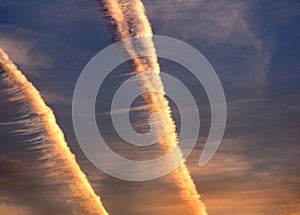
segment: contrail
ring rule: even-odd
[[[34,124],[36,119],[40,122],[38,127],[42,126],[43,133],[41,133],[39,139],[47,139],[52,145],[46,148],[47,153],[44,157],[47,161],[47,166],[54,167],[58,170],[56,173],[62,181],[66,184],[69,197],[78,204],[78,209],[82,215],[106,215],[108,214],[102,204],[99,196],[97,196],[90,184],[85,174],[81,170],[77,163],[74,155],[69,149],[65,140],[63,132],[57,124],[53,111],[46,105],[37,89],[25,77],[10,60],[5,52],[0,48],[0,72],[4,74],[6,83],[12,86],[16,98],[11,98],[17,100],[21,97],[25,99],[26,104],[30,109],[32,113],[36,116],[25,120],[27,123]],[[28,131],[29,133],[36,131]],[[38,130],[41,128],[35,128]]]
[[[164,125],[158,123],[154,125],[165,129],[162,137],[158,142],[164,152],[168,152],[174,147],[176,147],[176,154],[171,162],[183,159],[182,153],[177,145],[177,139],[176,126],[171,116],[171,112],[168,101],[162,93],[155,93],[152,91],[164,92],[164,88],[159,74],[160,68],[157,57],[152,57],[134,58],[136,55],[136,51],[133,44],[127,41],[122,47],[127,55],[134,57],[131,61],[131,65],[137,75],[137,80],[140,88],[147,92],[142,94],[143,99],[150,114],[157,112],[163,114],[164,118]],[[139,45],[139,50],[146,54],[149,53],[156,53],[152,39],[150,39],[153,35],[150,23],[145,13],[144,6],[140,0],[102,0],[101,2],[116,40],[121,40],[136,37],[150,36],[149,40]],[[185,163],[184,163],[171,173],[171,177],[173,177],[182,197],[193,211],[193,215],[205,215],[207,214],[205,206],[201,201],[195,185],[191,177],[188,169]],[[150,73],[146,71],[153,71]]]

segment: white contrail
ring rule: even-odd
[[[177,160],[181,160],[183,156],[177,145],[177,139],[176,126],[171,116],[171,112],[168,101],[162,93],[156,93],[152,91],[164,92],[164,88],[160,76],[160,68],[157,57],[145,57],[141,58],[133,58],[131,61],[131,65],[137,75],[137,79],[139,86],[145,93],[142,94],[143,99],[147,107],[149,114],[157,112],[163,114],[164,118],[164,125],[160,124],[153,125],[165,129],[162,137],[158,142],[164,152],[168,152],[175,147],[177,148],[176,153],[170,162],[174,162]],[[109,19],[114,35],[117,40],[121,40],[136,37],[153,36],[150,23],[145,13],[144,6],[140,0],[104,0],[101,1]],[[192,209],[194,215],[205,215],[207,214],[205,206],[201,201],[195,185],[192,179],[185,163],[183,163],[175,170],[171,174],[183,198]],[[139,51],[141,51],[145,54],[150,53],[156,53],[152,39],[149,39],[139,45]],[[125,53],[132,57],[136,57],[136,51],[133,44],[127,41],[123,46]]]
[[[50,142],[49,146],[45,146],[47,153],[42,157],[47,160],[46,165],[56,169],[55,173],[59,178],[62,181],[67,185],[69,197],[78,204],[80,214],[85,215],[108,215],[100,200],[100,197],[96,195],[87,178],[80,168],[76,161],[74,154],[69,149],[65,140],[63,132],[57,124],[53,111],[46,105],[37,89],[34,87],[9,59],[5,52],[0,48],[0,71],[4,74],[7,84],[11,85],[13,95],[16,97],[11,99],[18,99],[17,97],[23,98],[24,108],[26,110],[25,106],[29,107],[31,111],[36,117],[29,117],[23,122],[31,124],[34,123],[38,120],[37,127],[37,131],[43,131],[40,135],[40,139],[46,139]],[[37,132],[33,130],[28,131],[21,130],[17,131],[23,133],[30,132]]]

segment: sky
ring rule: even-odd
[[[217,73],[223,86],[226,98],[228,111],[227,122],[223,140],[217,152],[209,163],[203,167],[197,166],[198,159],[208,134],[210,123],[210,113],[208,100],[203,89],[184,68],[160,58],[162,70],[183,80],[189,87],[198,104],[201,120],[201,128],[196,147],[187,160],[187,164],[209,215],[238,215],[242,214],[257,215],[267,214],[292,215],[300,215],[300,147],[299,143],[300,115],[300,42],[300,2],[296,0],[253,1],[205,0],[143,0],[155,34],[177,38],[193,46],[205,56]],[[113,42],[111,33],[101,12],[99,2],[90,0],[18,1],[2,0],[0,7],[0,48],[4,49],[27,77],[39,90],[48,105],[54,110],[58,123],[64,132],[68,143],[95,190],[101,197],[106,208],[112,214],[134,215],[167,214],[191,214],[168,175],[158,179],[144,182],[130,182],[117,179],[107,175],[97,169],[89,162],[81,151],[76,139],[72,125],[72,98],[77,79],[84,67],[93,56]],[[67,201],[62,185],[50,183],[43,170],[38,168],[38,161],[21,138],[11,132],[15,127],[4,126],[5,122],[12,121],[19,107],[1,91],[0,96],[0,214],[19,215],[42,214],[77,214],[72,209],[72,203]],[[153,149],[148,153],[127,147],[117,138],[108,114],[111,100],[116,90],[127,77],[121,74],[130,72],[128,65],[121,65],[112,72],[100,90],[96,104],[96,114],[99,128],[104,134],[114,150],[124,156],[142,159],[153,156]],[[173,113],[176,123],[180,124],[180,117],[173,103]],[[135,117],[136,130],[144,118]]]

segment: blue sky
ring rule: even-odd
[[[171,70],[181,78],[186,79],[195,95],[203,118],[203,130],[200,134],[199,143],[188,161],[189,168],[210,214],[296,214],[300,209],[299,159],[300,99],[300,45],[299,40],[300,2],[289,0],[262,1],[150,0],[143,0],[155,34],[165,35],[185,41],[199,50],[209,61],[217,73],[223,85],[228,105],[228,120],[223,141],[213,160],[206,166],[201,168],[196,165],[197,157],[206,137],[209,124],[208,104],[203,90],[172,64],[162,60],[162,66],[166,71]],[[53,108],[71,149],[75,152],[82,167],[89,176],[96,191],[100,193],[108,210],[113,214],[171,214],[175,211],[186,211],[184,203],[178,197],[167,176],[161,179],[142,183],[124,182],[105,175],[89,164],[79,150],[72,126],[71,105],[74,87],[82,69],[95,54],[112,43],[112,37],[96,1],[75,0],[71,2],[66,0],[44,1],[16,1],[2,0],[0,7],[0,45],[40,91],[48,104]],[[40,208],[39,214],[45,214],[52,204],[58,204],[54,200],[55,192],[43,195],[45,200],[36,204],[38,195],[30,201],[26,201],[26,195],[17,198],[19,190],[9,185],[10,177],[27,182],[26,175],[18,174],[23,147],[0,126],[0,180],[0,209],[10,214],[26,214],[19,211],[27,211],[30,215],[33,208]],[[104,99],[98,101],[99,113],[108,111],[109,101],[114,90],[125,78],[110,78],[103,88]],[[0,104],[0,121],[9,116],[4,99]],[[63,196],[58,200],[61,210],[55,214],[64,214],[67,207]],[[104,129],[109,138],[117,142],[109,124]],[[128,67],[124,66],[117,69],[114,74],[128,72]],[[99,128],[108,120],[106,116],[99,116]],[[26,189],[21,192],[29,193],[34,185],[25,182]],[[117,144],[116,149],[125,154],[131,153]],[[8,162],[16,171],[6,168]],[[52,188],[46,187],[43,192],[47,193]],[[165,196],[158,201],[160,195]],[[36,179],[37,183],[43,183]]]

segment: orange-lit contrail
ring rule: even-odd
[[[96,195],[87,178],[80,168],[76,161],[74,154],[69,149],[65,140],[63,132],[57,124],[53,111],[46,105],[37,89],[34,87],[9,59],[6,53],[0,48],[0,71],[3,72],[6,77],[8,84],[12,85],[22,96],[31,110],[37,117],[43,127],[44,136],[51,142],[51,147],[47,148],[48,155],[46,155],[49,159],[49,166],[56,165],[57,173],[68,187],[69,198],[78,203],[80,214],[87,215],[108,215],[100,200],[100,197]]]
[[[168,152],[174,147],[176,147],[176,154],[171,162],[182,159],[183,155],[177,145],[177,136],[175,124],[171,116],[171,112],[168,101],[162,93],[155,93],[152,91],[164,92],[164,88],[159,74],[160,68],[157,57],[153,57],[133,58],[136,56],[135,51],[134,44],[127,42],[122,47],[127,54],[133,57],[131,64],[137,76],[137,80],[140,88],[145,92],[142,96],[147,108],[149,114],[157,112],[162,113],[164,117],[164,125],[157,123],[154,125],[164,129],[164,134],[158,142],[164,152]],[[117,40],[121,40],[133,37],[153,36],[150,23],[145,13],[144,6],[140,0],[103,0],[101,1],[109,19],[114,35]],[[201,201],[195,185],[192,179],[185,163],[183,163],[175,170],[171,174],[176,184],[180,191],[182,197],[193,211],[193,215],[203,215],[207,214],[204,204]],[[139,51],[142,51],[146,55],[156,53],[152,39],[149,39],[139,45]],[[145,71],[153,71],[150,73]]]

